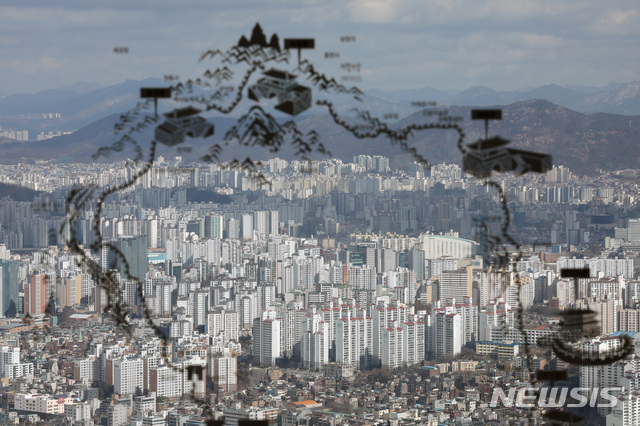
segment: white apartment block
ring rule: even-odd
[[[350,310],[342,310],[342,317],[336,324],[335,342],[336,344],[336,362],[343,364],[350,364],[356,369],[365,368],[368,361],[366,357],[371,350],[371,319],[361,316],[355,318]]]
[[[499,299],[495,300],[492,300],[487,304],[486,309],[478,314],[478,341],[493,341],[502,342],[503,326],[509,326],[514,324],[514,313],[510,305],[504,302],[504,299]]]
[[[86,359],[74,361],[74,380],[80,382],[84,380],[90,385],[97,379],[95,372],[96,365],[96,361],[93,357],[86,358]]]
[[[330,344],[329,335],[329,324],[324,321],[322,315],[318,313],[308,313],[302,317],[301,338],[301,356],[303,368],[312,369],[319,369],[329,361],[329,348]]]
[[[425,259],[437,259],[443,256],[450,256],[459,259],[472,258],[475,246],[479,244],[471,240],[462,239],[457,237],[457,233],[450,233],[446,235],[439,235],[423,234],[419,237],[423,243],[423,249],[425,252]]]
[[[32,363],[20,363],[20,347],[2,346],[0,349],[0,377],[13,379],[34,373],[34,367]]]
[[[431,353],[430,355],[436,359],[440,358],[446,355],[455,355],[461,352],[463,335],[462,324],[462,316],[455,311],[455,306],[447,306],[442,308],[435,308],[432,312],[432,324],[428,333],[429,344],[427,345]]]
[[[275,311],[265,311],[261,317],[254,319],[252,332],[253,344],[253,351],[254,361],[261,364],[275,365],[276,359],[281,357],[282,353],[280,345],[281,341],[281,323],[280,319],[276,317]]]
[[[385,329],[391,327],[396,327],[407,320],[406,315],[406,308],[398,305],[397,301],[392,301],[392,303],[388,304],[382,300],[378,302],[376,306],[371,310],[372,322],[372,356],[374,360],[374,363],[382,359],[382,334]]]
[[[191,395],[199,399],[205,398],[206,394],[207,366],[207,362],[205,359],[193,358],[181,362],[178,364],[182,369],[182,391],[184,395]]]
[[[461,300],[451,300],[450,303],[455,306],[456,312],[461,315],[462,331],[462,345],[464,346],[466,343],[478,340],[478,309],[477,305],[474,305],[471,297],[466,297]],[[446,303],[449,304],[449,299]]]
[[[508,341],[519,344],[524,344],[525,335],[530,345],[538,345],[538,340],[542,339],[547,340],[556,336],[557,331],[549,329],[524,329],[524,334],[517,328],[510,327],[505,330],[504,337],[504,342]]]
[[[636,309],[621,309],[619,312],[618,331],[640,332],[640,310]]]
[[[80,422],[87,421],[91,419],[91,408],[88,403],[72,403],[64,405],[64,417],[72,422]]]
[[[150,387],[150,373],[152,369],[157,367],[161,365],[162,358],[155,356],[145,356],[143,359],[143,376],[144,374],[143,380],[144,390],[148,390]]]
[[[138,388],[142,391],[144,389],[143,376],[143,360],[140,358],[127,358],[125,359],[114,360],[113,364],[114,384],[114,391],[120,395],[134,394]]]
[[[10,364],[5,366],[5,377],[12,379],[14,379],[28,375],[34,375],[34,368],[33,363],[20,363],[18,364]]]
[[[625,303],[625,307],[631,308],[635,306],[636,301],[640,302],[640,281],[626,281]]]
[[[228,350],[223,351],[225,352],[212,354],[210,361],[212,372],[211,377],[212,375],[216,390],[219,390],[227,392],[232,392],[237,390],[237,355]]]
[[[402,362],[403,366],[409,366],[417,364],[421,362],[425,359],[425,324],[422,318],[411,314],[409,320],[401,324],[404,345],[406,349],[403,353],[403,358]]]
[[[633,390],[621,393],[617,398],[617,404],[613,408],[611,413],[606,416],[606,426],[623,426],[640,424],[640,390]]]
[[[150,382],[149,389],[151,392],[155,392],[157,397],[173,398],[182,396],[183,392],[182,385],[182,373],[177,369],[163,365],[151,369],[149,375]]]
[[[614,277],[621,275],[626,279],[634,279],[633,270],[633,259],[600,259],[596,258],[590,259],[574,259],[560,258],[557,263],[558,270],[565,268],[589,268],[592,277],[597,277],[599,273],[607,277]]]
[[[384,329],[382,335],[382,347],[381,358],[382,368],[389,369],[394,369],[402,366],[402,361],[405,357],[405,344],[403,337],[402,328],[396,327],[389,327]]]
[[[15,394],[14,405],[15,410],[20,411],[28,411],[46,414],[64,414],[66,404],[71,404],[75,401],[73,398],[66,396],[55,398],[49,395],[29,394],[17,393],[19,394]]]

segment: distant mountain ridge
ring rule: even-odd
[[[139,88],[143,86],[164,86],[168,84],[160,79],[153,78],[140,81],[128,80],[120,84],[104,87],[93,84],[80,83],[60,89],[52,89],[34,94],[14,94],[0,98],[0,125],[4,128],[12,128],[16,130],[26,129],[30,131],[30,139],[35,139],[39,131],[73,131],[105,117],[111,114],[124,112],[133,107],[139,100]],[[53,119],[42,119],[41,114],[60,113],[62,117]]]
[[[629,168],[638,169],[640,164],[640,116],[628,116],[604,113],[580,113],[544,100],[519,101],[503,107],[503,120],[490,122],[489,135],[498,135],[512,141],[513,146],[553,155],[553,164],[569,166],[576,173],[588,175],[596,173],[598,168],[607,171]],[[312,125],[319,133],[324,143],[334,156],[349,159],[358,154],[381,155],[392,157],[400,155],[399,149],[389,148],[389,141],[382,137],[360,141],[336,126],[328,119],[324,121],[317,117]],[[433,164],[444,162],[461,164],[462,158],[456,146],[458,132],[442,130],[415,131],[409,143]],[[469,144],[481,138],[484,133],[484,123],[470,120],[470,107],[451,106],[447,109],[449,115],[463,117],[461,124],[466,135],[465,143]],[[424,121],[423,111],[419,111],[395,123],[394,128]]]
[[[442,105],[459,106],[484,106],[507,105],[520,101],[543,99],[576,111],[585,113],[600,112],[628,115],[640,115],[640,80],[626,83],[612,83],[602,88],[582,86],[562,86],[555,84],[546,85],[522,91],[497,91],[485,86],[474,86],[452,95],[427,87],[415,90],[382,91],[372,90],[367,92],[376,97],[397,102],[405,103],[415,100],[433,100]]]
[[[639,167],[640,159],[640,117],[603,113],[580,113],[545,100],[518,101],[503,107],[503,120],[490,123],[490,135],[499,135],[512,141],[513,145],[534,151],[553,155],[553,163],[567,165],[578,174],[594,174],[597,169],[610,170]],[[65,159],[71,162],[94,162],[91,156],[101,147],[109,146],[117,140],[112,128],[119,115],[112,115],[91,124],[72,134],[40,142],[20,142],[0,144],[0,161],[4,163],[16,163],[25,158]],[[320,140],[333,156],[347,160],[358,154],[384,155],[392,158],[402,156],[400,150],[391,146],[389,140],[383,136],[372,139],[358,139],[338,125],[326,113],[303,116],[297,123],[302,131],[316,130]],[[444,162],[461,164],[462,159],[456,146],[457,132],[442,130],[415,131],[408,142],[433,164]],[[215,135],[206,139],[188,140],[185,145],[192,147],[191,153],[179,153],[175,150],[160,146],[158,155],[182,155],[185,161],[199,160],[211,145],[222,141],[226,132],[237,123],[237,119],[228,117],[214,117],[209,119],[215,126]],[[265,149],[223,143],[224,153],[222,160],[251,158],[256,161],[275,157],[295,159],[294,149],[288,145],[274,154]],[[447,108],[449,115],[461,117],[467,143],[472,143],[484,134],[483,123],[470,120],[470,107],[451,106]],[[421,110],[396,122],[393,127],[424,122],[425,116]],[[106,161],[133,158],[131,150],[113,153]],[[151,141],[153,128],[135,134],[137,141]]]
[[[548,85],[521,91],[496,91],[486,86],[475,86],[455,94],[426,87],[414,90],[383,91],[373,90],[366,92],[366,105],[352,100],[336,107],[338,114],[346,114],[355,108],[368,110],[372,116],[398,116],[395,126],[424,122],[424,114],[412,105],[412,101],[435,101],[453,115],[461,116],[470,142],[482,133],[482,124],[468,120],[471,107],[502,106],[505,119],[491,124],[491,131],[513,140],[515,145],[554,155],[554,164],[565,164],[579,173],[592,173],[598,168],[609,170],[624,168],[638,168],[640,153],[638,149],[640,106],[640,82],[614,83],[601,87]],[[31,158],[48,158],[82,162],[95,161],[92,157],[100,147],[111,146],[117,139],[112,128],[118,117],[139,102],[139,88],[143,86],[169,86],[162,79],[149,79],[140,81],[128,80],[121,84],[105,87],[83,83],[30,95],[11,95],[0,99],[0,125],[18,130],[34,123],[42,128],[49,126],[56,130],[64,130],[64,126],[76,126],[79,130],[73,134],[38,142],[16,142],[6,139],[0,140],[0,162],[12,163]],[[334,156],[346,159],[358,154],[379,154],[392,156],[400,154],[389,148],[389,141],[383,137],[361,141],[334,123],[323,106],[315,105],[295,118],[303,131],[315,130],[323,144]],[[456,148],[453,132],[433,131],[417,131],[410,140],[431,163],[444,161],[461,163],[460,154]],[[210,118],[215,126],[214,137],[187,142],[193,151],[180,153],[186,160],[197,160],[207,153],[207,147],[222,142],[227,131],[237,124],[240,111],[256,104],[245,98],[229,116]],[[223,159],[263,159],[275,156],[266,150],[226,144]],[[32,116],[60,111],[61,119],[37,120]],[[147,141],[152,139],[152,128],[134,134],[136,140]],[[288,146],[274,155],[289,159],[294,158],[294,150]],[[114,154],[110,159],[133,158],[133,154],[125,150]],[[287,118],[275,113],[277,122]],[[170,155],[176,151],[159,147]],[[30,133],[30,140],[35,139],[36,133]]]
[[[579,112],[603,112],[627,115],[640,115],[640,81],[624,83],[612,83],[604,87],[547,85],[520,91],[499,91],[483,86],[475,86],[455,93],[447,92],[428,87],[392,91],[370,90],[366,92],[370,101],[372,114],[387,112],[397,113],[402,117],[416,110],[410,106],[412,101],[436,101],[439,105],[478,106],[507,105],[520,101],[543,99]],[[168,86],[169,82],[156,78],[141,80],[128,80],[119,84],[103,87],[94,83],[78,83],[63,88],[46,90],[35,94],[16,94],[0,97],[0,126],[17,130],[26,129],[30,131],[30,139],[34,139],[39,131],[73,131],[115,113],[122,113],[133,107],[139,100],[139,88],[145,86]],[[61,117],[57,119],[42,119],[41,115],[46,113],[60,113]],[[307,114],[323,113],[323,109],[313,108]]]

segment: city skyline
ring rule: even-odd
[[[92,421],[104,418],[108,425],[136,419],[158,426],[173,425],[182,414],[195,426],[215,417],[233,425],[237,419],[296,417],[301,404],[311,409],[305,416],[342,416],[347,408],[333,405],[334,394],[350,395],[348,406],[385,424],[387,406],[418,424],[436,425],[449,419],[506,420],[533,413],[509,393],[539,371],[549,374],[567,368],[568,353],[550,352],[543,342],[565,336],[560,318],[579,309],[597,319],[584,356],[594,353],[623,363],[589,366],[570,361],[579,368],[567,372],[591,398],[623,385],[625,392],[612,394],[615,409],[594,398],[589,406],[605,419],[633,425],[640,416],[624,396],[635,393],[640,372],[631,341],[640,333],[640,284],[637,265],[640,242],[638,187],[632,173],[580,177],[560,165],[543,174],[500,174],[501,191],[465,174],[458,164],[439,164],[429,169],[412,162],[397,170],[385,156],[356,155],[348,161],[333,158],[308,164],[278,158],[263,164],[271,185],[265,190],[243,172],[208,163],[181,168],[179,158],[161,159],[125,194],[106,200],[98,210],[92,202],[79,207],[68,227],[60,228],[69,188],[95,183],[102,187],[116,186],[132,176],[136,168],[127,163],[59,164],[53,161],[0,166],[2,180],[48,191],[23,202],[0,198],[0,262],[4,318],[0,314],[0,376],[16,380],[12,410],[42,417],[50,404],[55,406],[50,413]],[[509,196],[512,222],[509,233],[521,246],[512,248],[499,241],[502,215],[498,194]],[[300,375],[315,382],[309,393],[273,395],[283,385],[292,386]],[[191,200],[187,188],[207,189],[228,195],[220,201]],[[366,401],[372,390],[391,392],[393,402],[375,401],[376,409]],[[498,264],[501,247],[522,254],[503,268]],[[118,402],[107,408],[110,395],[96,393],[99,385],[119,395]],[[563,270],[590,272],[574,282]],[[164,341],[171,343],[172,357],[161,356]],[[207,397],[206,413],[190,407]],[[44,372],[56,388],[36,382]],[[246,402],[246,394],[259,401],[259,409]],[[345,424],[363,426],[368,423],[350,418]],[[398,376],[407,388],[393,384]],[[391,380],[373,384],[381,375]],[[50,231],[61,228],[59,239]],[[540,409],[548,398],[540,397]]]
[[[640,84],[639,6],[627,0],[609,2],[469,0],[334,0],[158,1],[85,3],[77,0],[54,6],[40,0],[24,5],[0,6],[7,25],[0,32],[0,54],[9,58],[0,73],[0,96],[67,86],[81,92],[101,85],[162,76],[171,89],[142,88],[140,98],[169,97],[175,111],[155,110],[155,118],[141,104],[118,116],[119,141],[103,147],[94,126],[65,137],[55,126],[31,127],[29,120],[63,120],[64,110],[16,113],[26,96],[7,99],[2,135],[29,150],[54,144],[60,154],[74,137],[101,154],[135,148],[136,160],[82,163],[50,157],[0,164],[0,183],[15,194],[0,197],[0,398],[0,423],[45,420],[54,425],[205,426],[215,418],[233,426],[241,420],[266,420],[287,426],[332,423],[352,426],[506,422],[543,417],[575,420],[569,403],[546,411],[544,396],[530,409],[516,401],[512,390],[549,383],[566,390],[577,383],[591,402],[579,413],[616,426],[640,423],[640,349],[640,245],[640,187],[632,148],[610,149],[636,139],[635,117],[609,115],[604,131],[578,131],[575,123],[598,121],[603,114],[576,114],[540,98],[505,108],[504,121],[515,129],[544,128],[543,110],[571,133],[508,134],[508,127],[491,127],[510,140],[489,136],[488,121],[502,120],[503,110],[435,109],[427,89],[406,103],[421,109],[405,121],[399,111],[382,113],[352,109],[369,88],[383,91],[427,87],[450,91],[481,85],[504,91],[555,83],[572,87],[602,107],[607,96],[631,108]],[[245,162],[221,163],[221,144],[211,145],[204,163],[190,161],[185,139],[215,136],[253,149]],[[455,131],[462,162],[437,161],[432,148],[406,142],[417,131]],[[256,162],[255,149],[290,144],[297,148],[295,156]],[[380,137],[412,156],[407,162],[388,150],[366,152],[358,142]],[[313,104],[329,111],[325,118],[348,134],[326,135],[317,116],[288,119],[311,110]],[[231,128],[197,115],[214,110],[227,115],[246,99]],[[309,154],[315,150],[330,157],[325,140],[356,148],[317,162]],[[568,99],[579,105],[575,93],[555,86],[531,93]],[[475,127],[463,123],[485,120],[485,138],[469,145]],[[32,100],[51,98],[53,108],[73,92],[49,91]],[[203,97],[192,96],[191,85],[217,88]],[[145,157],[146,125],[155,132]],[[139,96],[137,88],[111,97]],[[632,163],[623,163],[616,153],[624,150]],[[458,151],[437,137],[437,147]],[[271,108],[288,117],[282,125]],[[558,161],[556,149],[573,158]],[[587,175],[580,162],[596,169]],[[156,140],[171,152],[156,150]]]

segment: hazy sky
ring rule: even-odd
[[[430,87],[441,89],[465,89],[474,85],[486,85],[498,90],[512,90],[552,83],[603,86],[609,83],[640,80],[640,3],[636,0],[254,0],[136,0],[63,1],[32,0],[4,2],[0,9],[0,91],[9,94],[57,88],[83,81],[106,85],[134,79],[176,74],[182,78],[195,77],[205,68],[196,59],[208,48],[228,49],[243,34],[248,36],[256,22],[260,23],[268,37],[275,31],[279,37],[312,37],[316,39],[316,50],[303,56],[329,71],[338,69],[323,58],[326,51],[341,51],[341,61],[359,62],[363,68],[361,88],[396,89]],[[356,43],[340,43],[341,35],[356,35]],[[112,49],[117,46],[128,46],[129,54],[115,54]]]

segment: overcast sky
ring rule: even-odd
[[[302,54],[328,73],[338,68],[323,57],[325,51],[340,51],[342,61],[359,62],[362,67],[362,87],[385,90],[430,87],[442,90],[458,90],[481,84],[501,91],[528,88],[550,83],[603,86],[611,82],[640,81],[640,2],[636,0],[254,0],[132,0],[65,1],[32,0],[3,2],[0,11],[0,93],[29,93],[70,85],[80,81],[109,85],[127,80],[175,74],[184,79],[198,76],[204,67],[196,61],[201,53],[210,48],[228,49],[243,34],[248,36],[257,21],[269,37],[274,31],[280,37],[312,37],[316,39],[316,50]],[[340,43],[342,35],[356,35],[356,43]],[[129,47],[129,54],[113,53],[115,46]]]

